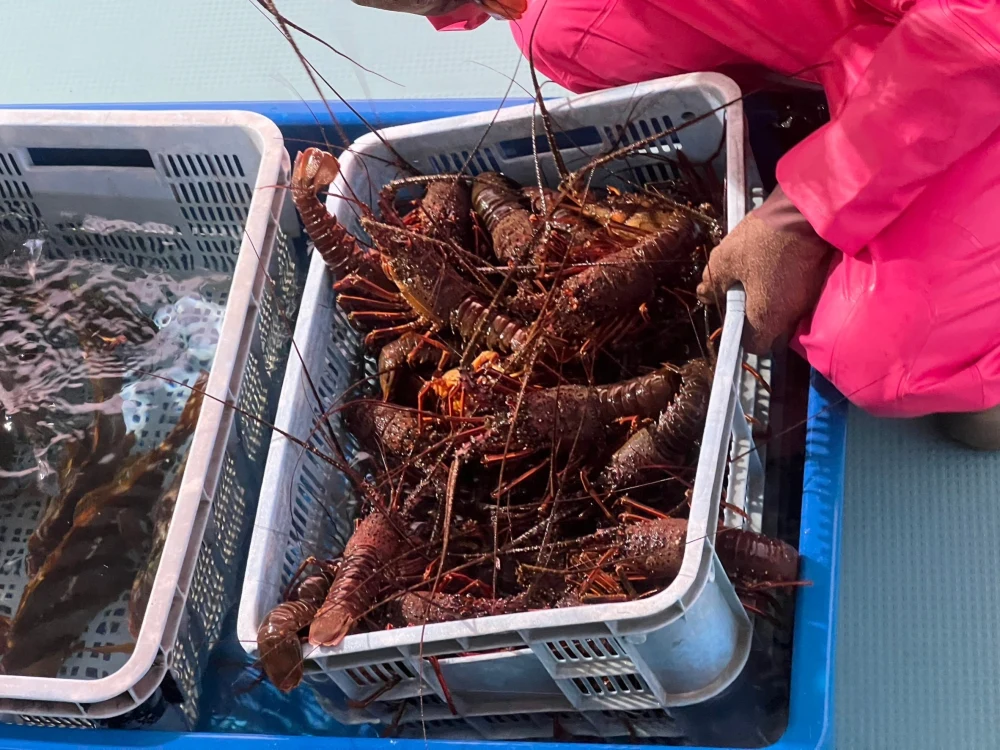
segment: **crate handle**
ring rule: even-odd
[[[578,149],[589,146],[603,145],[603,140],[600,132],[595,126],[586,126],[567,131],[561,131],[555,134],[556,146],[561,150]],[[534,155],[531,137],[524,137],[497,142],[497,147],[504,159],[511,159]],[[550,149],[548,141],[544,134],[540,134],[535,137],[535,148],[538,153],[548,153]]]
[[[142,168],[155,169],[153,158],[147,149],[89,148],[47,148],[27,148],[28,155],[34,167],[92,167],[115,168]]]

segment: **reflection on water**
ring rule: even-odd
[[[178,489],[180,471],[201,403],[190,386],[203,385],[219,339],[229,275],[205,273],[182,275],[82,260],[47,258],[45,236],[15,239],[0,235],[0,616],[0,667],[5,673],[92,679],[112,673],[126,661],[143,620]]]

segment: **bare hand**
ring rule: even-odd
[[[817,235],[780,192],[776,190],[775,201],[784,201],[778,212],[779,221],[762,220],[758,214],[772,218],[775,212],[766,212],[763,208],[748,215],[712,252],[697,291],[699,298],[707,304],[719,303],[725,299],[726,291],[737,282],[743,283],[746,294],[746,310],[748,330],[744,338],[746,350],[761,355],[771,350],[778,340],[791,335],[799,321],[815,307],[824,282],[832,248]],[[789,212],[799,217],[788,221]]]

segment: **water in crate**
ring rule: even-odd
[[[186,455],[203,400],[197,390],[205,384],[220,334],[229,274],[164,272],[90,260],[50,258],[43,236],[26,238],[0,237],[0,651],[0,668],[5,674],[90,679],[106,676],[126,662],[141,626],[181,482]]]

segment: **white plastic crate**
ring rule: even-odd
[[[141,268],[223,272],[232,278],[227,291],[210,302],[226,306],[206,392],[217,399],[234,400],[250,414],[266,419],[265,405],[289,338],[275,312],[274,292],[265,281],[264,268],[277,280],[280,295],[294,288],[289,242],[279,227],[290,163],[279,130],[265,117],[246,112],[0,111],[0,213],[8,232],[44,233],[43,253],[53,258],[79,258]],[[185,473],[146,614],[134,650],[124,654],[95,653],[89,647],[128,644],[127,597],[94,618],[83,637],[84,650],[69,659],[55,678],[0,675],[0,713],[23,721],[90,725],[131,711],[153,697],[169,670],[189,724],[195,719],[202,667],[238,590],[242,548],[265,455],[265,431],[256,421],[205,397],[190,446]],[[21,562],[0,567],[0,589],[13,595],[2,602],[3,613],[12,615],[28,575],[22,559],[42,505],[17,498],[0,504],[0,555]],[[182,389],[166,389],[159,397],[184,401],[189,394]],[[139,449],[151,447],[159,439],[141,432]],[[163,431],[177,420],[177,409],[172,409]]]
[[[763,491],[759,459],[736,445],[752,439],[743,416],[739,391],[745,386],[753,406],[753,384],[743,380],[740,340],[744,321],[744,294],[731,290],[697,472],[685,555],[679,577],[662,593],[641,601],[532,612],[350,635],[337,648],[306,649],[307,676],[341,722],[393,721],[400,701],[423,702],[423,718],[442,722],[441,732],[429,729],[431,736],[447,736],[456,723],[427,658],[436,655],[459,715],[476,724],[473,737],[491,724],[478,719],[541,712],[639,711],[689,705],[719,694],[740,673],[749,652],[752,627],[712,549],[730,445],[738,459],[729,475],[728,503],[743,504],[748,486]],[[729,78],[714,74],[693,74],[552,102],[551,114],[568,142],[582,146],[561,151],[570,170],[585,163],[596,153],[667,130],[715,109],[716,113],[597,173],[595,184],[614,183],[614,170],[631,169],[631,179],[646,183],[680,176],[660,157],[681,150],[694,163],[711,161],[725,188],[726,224],[733,227],[748,210],[741,92]],[[305,556],[330,557],[341,550],[357,505],[347,482],[325,463],[276,433],[272,440],[240,606],[238,634],[248,651],[255,655],[256,630]],[[330,277],[319,255],[313,254],[295,337],[303,361],[290,360],[276,418],[277,427],[324,450],[322,438],[312,427],[323,410],[356,381],[364,358],[359,339],[335,304]],[[380,131],[399,153],[424,173],[455,171],[468,161],[473,172],[497,169],[528,185],[536,180],[532,135],[542,142],[540,121],[531,105]],[[342,159],[342,172],[327,206],[352,232],[360,231],[351,203],[334,196],[355,195],[372,206],[381,186],[400,175],[382,142],[366,135]],[[348,708],[345,699],[364,700],[388,684],[395,684],[364,708]],[[541,169],[551,185],[557,178],[550,154],[541,154]],[[324,403],[317,405],[302,371],[308,370]]]

